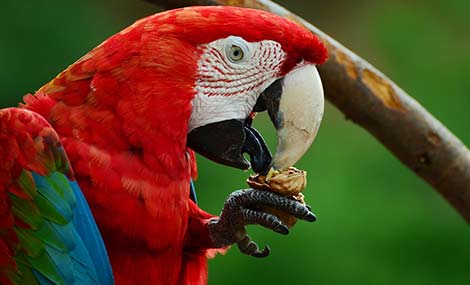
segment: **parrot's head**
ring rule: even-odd
[[[84,103],[92,110],[107,110],[106,115],[115,114],[121,122],[112,126],[125,135],[126,141],[133,149],[143,149],[147,161],[154,155],[167,168],[176,164],[163,155],[171,151],[181,155],[188,147],[216,162],[241,169],[252,167],[255,172],[262,173],[273,167],[279,169],[293,165],[305,152],[313,141],[323,114],[323,92],[320,78],[315,66],[326,61],[327,51],[323,43],[308,30],[289,20],[260,10],[222,6],[184,8],[159,13],[140,20],[104,42],[39,90],[37,94],[48,94],[48,100],[62,102],[52,109],[53,103],[34,107],[40,100],[28,100],[29,108],[54,119],[61,134],[88,140],[100,147],[114,147],[105,140],[97,139],[101,134],[87,131],[87,120],[75,120],[71,113],[79,111],[73,107]],[[278,141],[277,151],[273,159],[261,135],[250,125],[255,113],[267,111],[277,131]],[[77,117],[84,118],[97,116],[102,121],[104,111]],[[251,163],[244,158],[244,154],[250,155]]]
[[[327,60],[327,50],[323,43],[308,30],[287,19],[259,10],[230,7],[191,7],[164,13],[165,25],[158,26],[167,35],[181,39],[193,47],[197,65],[194,76],[194,96],[191,101],[192,109],[188,124],[188,136],[187,145],[200,154],[216,162],[241,169],[247,169],[251,166],[255,172],[264,173],[272,166],[279,169],[293,165],[305,152],[313,141],[322,118],[324,101],[321,81],[315,66]],[[277,131],[278,141],[277,151],[273,160],[260,134],[251,125],[253,113],[267,111]],[[245,152],[251,157],[251,164],[244,157]]]

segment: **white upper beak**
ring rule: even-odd
[[[324,112],[324,95],[322,83],[318,71],[314,65],[309,64],[293,70],[284,77],[283,82],[282,95],[280,99],[278,115],[279,125],[277,129],[278,144],[276,152],[273,159],[272,165],[274,169],[281,170],[294,165],[303,155],[308,149],[313,142],[318,131]]]

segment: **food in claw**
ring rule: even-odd
[[[250,175],[247,181],[248,184],[251,188],[266,191],[272,191],[287,197],[291,197],[296,200],[304,204],[305,205],[304,196],[301,192],[305,189],[307,184],[306,175],[307,175],[306,171],[298,169],[294,167],[290,167],[280,171],[271,168],[266,176],[259,174]],[[267,210],[271,213],[277,216],[290,228],[294,226],[297,220],[296,218],[274,208],[268,208]]]
[[[268,190],[273,191],[287,197],[296,196],[305,189],[307,184],[306,175],[306,171],[298,169],[294,167],[290,167],[286,169],[281,171],[271,168],[266,176],[259,174],[254,174],[250,176],[247,180],[249,186],[255,189],[264,190]]]

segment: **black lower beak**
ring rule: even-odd
[[[263,138],[259,132],[254,128],[250,124],[246,123],[244,128],[246,137],[246,139],[242,150],[249,155],[251,163],[251,167],[255,173],[267,174],[271,165],[272,160],[272,156]]]
[[[196,128],[189,133],[187,139],[187,145],[192,149],[207,158],[221,164],[245,170],[251,167],[256,173],[264,173],[268,171],[272,160],[271,154],[264,140],[257,130],[252,127],[251,123],[241,120],[232,119],[224,121],[213,123]],[[244,158],[244,152],[250,156],[251,163]]]

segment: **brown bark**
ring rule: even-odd
[[[327,99],[343,112],[347,117],[367,130],[372,134],[409,168],[426,181],[442,194],[469,223],[470,221],[470,151],[462,142],[418,103],[392,81],[364,60],[306,21],[288,11],[284,8],[267,0],[147,0],[166,8],[172,8],[195,5],[230,5],[261,9],[283,16],[303,25],[323,40],[327,45],[330,56],[328,62],[319,67]]]

